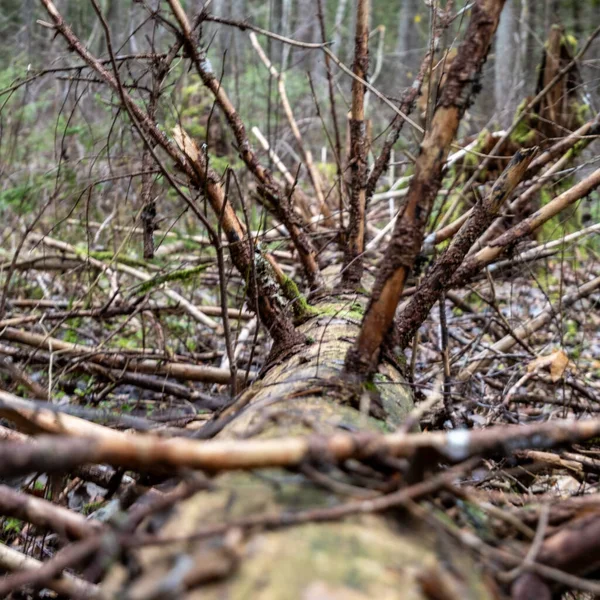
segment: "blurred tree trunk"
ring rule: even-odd
[[[34,10],[34,4],[33,0],[22,0],[20,9],[21,13],[20,20],[23,25],[22,30],[23,39],[22,43],[28,56],[28,60],[31,60],[31,53],[32,29],[27,26],[30,16]]]
[[[417,68],[423,54],[422,49],[423,45],[419,31],[418,25],[415,21],[416,17],[420,23],[426,23],[429,17],[426,12],[427,8],[423,3],[418,0],[402,0],[402,4],[399,12],[398,33],[398,37],[396,45],[396,51],[399,61],[404,68],[401,76],[403,81],[407,83],[411,82],[414,75],[413,71]],[[423,13],[422,17],[419,11]],[[417,15],[422,18],[420,20]]]
[[[332,49],[334,53],[341,55],[341,45],[343,22],[346,10],[347,4],[347,0],[338,0],[335,18],[333,34],[333,42]]]
[[[513,68],[516,57],[515,36],[515,21],[513,13],[513,0],[507,0],[504,7],[496,35],[495,48],[494,73],[495,110],[500,128],[507,128],[512,120],[515,107],[514,96]]]

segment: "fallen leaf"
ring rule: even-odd
[[[535,372],[549,367],[552,382],[556,383],[562,378],[566,369],[569,364],[569,360],[567,355],[561,348],[548,355],[540,356],[529,363],[527,367],[527,372]]]
[[[555,383],[559,381],[562,377],[569,363],[569,360],[567,354],[563,350],[559,350],[554,353],[554,358],[550,366],[551,380]]]

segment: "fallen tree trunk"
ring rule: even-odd
[[[491,598],[481,567],[446,534],[408,516],[400,503],[385,512],[376,502],[382,499],[383,478],[377,479],[378,469],[387,468],[386,480],[395,469],[396,486],[401,481],[397,464],[371,462],[370,467],[349,461],[342,470],[332,470],[325,449],[304,467],[296,470],[275,469],[221,474],[212,481],[213,489],[199,492],[177,506],[160,533],[161,539],[176,538],[171,544],[144,547],[135,552],[142,575],[132,579],[123,567],[112,567],[103,588],[111,597],[146,598],[179,597],[184,598],[431,598],[442,589],[448,598]],[[359,394],[341,379],[344,355],[356,338],[367,298],[356,294],[329,297],[316,304],[318,314],[297,328],[310,343],[270,364],[223,418],[230,419],[217,439],[245,438],[268,439],[293,435],[330,434],[342,431],[395,431],[413,407],[412,393],[397,366],[382,361],[374,384]],[[213,530],[220,535],[192,537],[203,528],[230,522],[232,526]],[[348,497],[361,499],[361,505],[344,512]],[[252,528],[240,528],[234,524],[249,519],[257,524]],[[358,482],[366,474],[374,486],[372,490]],[[305,518],[296,518],[302,510],[308,510]]]

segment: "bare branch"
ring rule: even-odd
[[[475,4],[465,38],[451,67],[432,120],[431,129],[426,132],[415,167],[415,173],[410,185],[405,209],[401,219],[397,221],[392,238],[380,266],[370,302],[365,315],[358,340],[346,357],[346,371],[361,378],[370,373],[378,362],[380,346],[393,321],[395,311],[405,285],[408,274],[420,250],[423,241],[426,224],[441,183],[443,166],[462,117],[473,93],[476,89],[480,70],[486,58],[504,4],[504,0],[480,0]]]
[[[521,180],[537,151],[537,147],[518,151],[503,173],[495,183],[490,193],[486,199],[476,204],[468,220],[462,227],[450,246],[436,261],[434,265],[421,282],[399,317],[394,333],[394,344],[403,349],[407,347],[414,334],[427,317],[433,305],[448,288],[452,276],[460,266],[467,253],[482,232],[491,224],[503,204]]]
[[[462,285],[498,257],[508,248],[534,231],[550,219],[588,194],[600,185],[600,168],[583,180],[561,194],[530,216],[519,223],[472,256],[456,271],[450,283],[450,287],[458,287]]]
[[[356,17],[355,50],[353,72],[356,77],[352,84],[352,105],[350,119],[350,150],[349,161],[351,185],[349,220],[341,284],[343,288],[354,289],[359,286],[362,277],[363,263],[362,257],[364,250],[367,171],[367,141],[364,109],[365,95],[365,85],[361,82],[367,79],[369,60],[368,46],[370,5],[369,0],[358,0]]]

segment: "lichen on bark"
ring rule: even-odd
[[[135,554],[144,575],[135,581],[127,581],[125,568],[113,568],[104,588],[111,596],[142,599],[161,589],[186,559],[190,569],[216,561],[224,571],[211,583],[180,591],[179,598],[292,600],[324,597],[357,599],[378,598],[423,600],[428,597],[421,581],[433,577],[449,582],[463,598],[489,598],[482,578],[467,554],[456,552],[452,541],[445,534],[425,527],[401,512],[394,514],[364,514],[333,522],[310,522],[289,527],[249,529],[235,547],[235,561],[227,549],[227,536],[144,548]],[[352,391],[343,378],[343,357],[357,335],[366,298],[358,294],[340,294],[315,302],[314,308],[318,313],[297,327],[298,334],[314,340],[266,367],[260,379],[241,395],[232,410],[234,417],[218,436],[222,438],[273,438],[292,435],[330,434],[339,431],[391,431],[399,426],[413,407],[412,391],[395,365],[383,361],[373,381],[385,416],[382,420],[370,416],[346,401]],[[166,537],[190,535],[200,527],[259,515],[292,513],[301,510],[330,507],[348,500],[344,494],[317,485],[300,470],[267,469],[257,472],[226,473],[213,479],[211,491],[202,491],[177,505],[160,534]],[[324,454],[311,465],[344,480],[344,472],[330,464]],[[466,573],[464,581],[455,576],[454,572]]]

